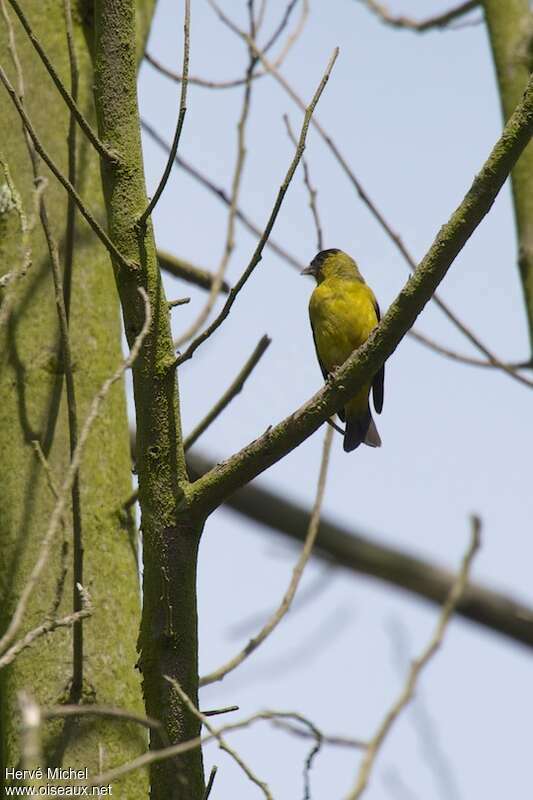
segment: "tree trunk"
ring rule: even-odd
[[[33,264],[25,277],[1,292],[13,300],[12,313],[0,332],[0,450],[3,455],[0,470],[0,631],[4,631],[38,554],[54,499],[30,442],[37,438],[59,486],[69,459],[69,434],[50,261],[38,216],[31,238]],[[81,700],[120,706],[143,713],[140,680],[134,668],[140,608],[134,525],[119,512],[131,488],[128,431],[124,387],[120,382],[110,393],[87,444],[80,471],[85,583],[94,604],[94,616],[84,623],[84,677]],[[93,395],[122,360],[118,297],[108,253],[77,217],[70,309],[70,333],[79,421],[83,421]],[[44,707],[67,700],[72,673],[72,629],[60,629],[37,641],[0,674],[0,731],[1,773],[19,762],[17,693],[25,688]],[[77,768],[89,767],[89,775],[138,755],[146,746],[144,729],[132,724],[91,718],[84,721],[48,723],[43,730],[43,750],[49,762]],[[9,10],[24,75],[26,109],[44,145],[66,175],[69,112],[14,14]],[[53,608],[64,566],[66,578],[58,615],[72,611],[72,519],[68,513],[63,535],[58,535],[25,616],[21,633],[42,622]],[[28,217],[34,214],[31,166],[19,119],[5,92],[0,117],[1,149]],[[70,84],[63,2],[33,2],[27,0],[21,6],[67,88]],[[80,107],[93,123],[92,69],[87,46],[93,35],[91,15],[73,1],[75,42],[80,72]],[[93,148],[78,129],[78,190],[99,220],[103,215],[99,162]],[[0,208],[0,273],[8,273],[21,262],[21,229],[16,211],[9,201]],[[63,255],[67,194],[42,163],[39,171],[48,179],[44,196],[54,234]],[[120,797],[136,799],[146,794],[146,775],[138,772],[126,777],[120,784]],[[16,76],[7,47],[5,20],[0,19],[0,61],[16,86]],[[153,0],[138,0],[142,10],[138,35],[140,52],[153,14]]]

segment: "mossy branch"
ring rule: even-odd
[[[445,276],[454,260],[491,207],[498,193],[521,154],[530,141],[533,131],[533,78],[531,78],[523,98],[508,122],[502,134],[463,200],[446,224],[442,227],[428,252],[365,344],[355,352],[335,374],[332,380],[303,406],[229,459],[216,467],[188,488],[189,501],[199,515],[206,516],[229,495],[286,455],[315,431],[353,395],[359,386],[368,381],[394,351]]]

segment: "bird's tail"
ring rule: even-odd
[[[362,415],[347,415],[343,448],[345,452],[351,452],[363,443],[371,447],[381,447],[381,440],[375,424],[371,414],[370,408],[367,406],[366,412]]]

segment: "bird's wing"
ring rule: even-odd
[[[310,318],[310,321],[313,337],[315,348],[317,358],[324,380],[327,380],[329,372],[325,368],[320,358],[317,342],[317,340],[312,320]]]
[[[325,382],[328,378],[329,373],[324,366],[320,358],[317,343],[314,327],[311,318],[310,321],[313,337],[317,359]],[[337,410],[338,417],[344,422],[345,418],[344,409]]]
[[[374,408],[379,415],[382,411],[384,398],[384,386],[385,366],[384,364],[376,374],[373,381],[372,387]],[[379,323],[381,316],[379,306],[374,297],[374,304],[377,317]]]

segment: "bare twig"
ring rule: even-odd
[[[368,743],[360,739],[336,735],[328,735],[321,732],[320,737],[323,744],[339,747],[343,747],[353,749],[365,749]],[[309,729],[302,728],[295,724],[277,716],[272,718],[271,722],[273,726],[293,735],[302,738],[317,738]]]
[[[244,365],[235,379],[208,413],[184,440],[184,450],[187,451],[228,405],[235,396],[240,393],[247,379],[256,366],[271,342],[271,339],[265,335],[261,339],[251,355]]]
[[[54,175],[64,188],[73,198],[81,213],[95,233],[118,264],[130,270],[134,268],[133,264],[126,259],[118,250],[109,237],[94,217],[68,179],[57,166],[42,144],[15,90],[11,84],[3,68],[0,65],[0,80],[6,89],[23,123],[25,129],[33,142],[35,149]]]
[[[382,213],[373,202],[335,143],[333,139],[325,130],[317,118],[313,116],[311,123],[317,131],[338,162],[362,201],[379,224],[398,249],[412,272],[416,269],[417,263],[406,247],[399,235],[392,229]],[[477,349],[481,351],[493,365],[524,385],[533,387],[533,382],[514,371],[501,362],[435,293],[432,299],[449,319]],[[207,0],[221,20],[238,36],[248,43],[254,50],[265,68],[277,81],[300,109],[305,107],[303,101],[288,82],[258,48],[246,33],[237,27],[229,17],[224,13],[214,0]]]
[[[63,99],[83,131],[100,156],[107,160],[112,159],[112,155],[95,133],[79,108],[75,100],[64,86],[58,74],[47,55],[38,38],[33,31],[17,0],[8,0],[8,1],[16,14],[33,46]]]
[[[64,514],[67,498],[80,465],[82,454],[92,427],[99,414],[101,406],[114,383],[118,381],[135,360],[138,355],[151,323],[151,311],[147,294],[141,286],[138,290],[143,299],[145,308],[145,319],[142,329],[136,338],[129,354],[113,375],[105,381],[91,403],[90,409],[80,433],[76,450],[72,458],[61,487],[60,494],[50,518],[46,532],[41,545],[40,553],[21,594],[13,616],[4,634],[0,640],[0,653],[4,652],[14,639],[21,624],[31,595],[37,583],[48,558],[50,548],[57,529]]]
[[[208,318],[214,306],[235,246],[235,227],[236,213],[247,151],[246,146],[246,129],[251,103],[251,77],[257,58],[249,47],[249,60],[246,72],[246,79],[241,111],[237,126],[237,150],[232,181],[231,196],[226,229],[226,237],[223,253],[206,302],[197,317],[185,332],[174,341],[174,345],[177,349],[196,335]],[[253,8],[249,2],[250,32],[251,39],[255,39]]]
[[[499,364],[486,360],[459,353],[444,346],[417,330],[411,329],[410,336],[420,343],[434,350],[444,356],[450,359],[466,365],[487,368],[499,368]],[[514,371],[520,369],[531,369],[533,365],[532,359],[506,363],[502,362],[507,369]]]
[[[326,68],[325,72],[313,97],[305,112],[297,149],[280,189],[266,226],[247,267],[231,291],[227,300],[218,316],[198,337],[194,339],[183,354],[177,357],[175,363],[176,367],[192,357],[197,348],[213,334],[228,316],[237,296],[262,258],[262,252],[269,237],[289,186],[304,150],[308,130],[314,110],[325,87],[330,75],[339,52],[336,48]]]
[[[288,38],[280,54],[275,60],[276,67],[280,67],[291,49],[303,31],[309,14],[309,0],[303,0],[301,14],[295,30]],[[227,80],[210,80],[195,76],[188,76],[189,84],[210,89],[223,89],[234,88],[245,85],[247,77]],[[263,48],[263,52],[268,52],[275,43],[289,22],[290,16],[298,0],[290,0],[287,6],[281,21],[270,39]],[[166,77],[179,83],[183,80],[183,76],[165,66],[154,56],[145,51],[145,59],[157,70]],[[258,70],[251,75],[252,80],[263,77],[268,73],[264,70]],[[257,28],[261,27],[259,14]]]
[[[175,165],[181,168],[195,180],[217,197],[226,206],[230,205],[230,198],[222,187],[216,185],[202,172],[178,155],[175,160]],[[301,270],[305,265],[270,238],[266,246],[297,269]],[[159,147],[169,152],[170,146],[145,119],[141,119],[141,126]],[[261,229],[240,209],[236,208],[236,217],[253,235],[260,237],[262,233]],[[158,255],[161,261],[161,256],[167,257],[158,251]],[[212,281],[204,287],[206,288],[211,285]]]
[[[78,590],[81,600],[82,608],[62,618],[51,618],[46,620],[23,636],[23,637],[12,645],[0,658],[0,670],[13,662],[20,652],[32,646],[36,640],[47,634],[52,632],[59,628],[71,627],[82,620],[92,615],[93,610],[90,598],[88,592],[79,583]]]
[[[266,721],[271,722],[276,719],[295,722],[305,726],[315,740],[325,740],[324,734],[307,718],[296,712],[268,710],[255,713],[248,717],[236,722],[228,724],[202,737],[198,736],[190,740],[158,750],[151,750],[131,761],[99,775],[88,783],[89,787],[106,784],[113,782],[124,775],[138,769],[176,756],[216,740],[217,734],[224,734],[244,729],[259,721]]]
[[[204,795],[203,800],[208,800],[212,789],[217,772],[218,768],[217,766],[213,766],[207,783]]]
[[[459,18],[478,8],[480,4],[479,0],[467,0],[443,13],[421,20],[416,20],[412,18],[401,15],[393,15],[386,6],[376,0],[361,0],[366,7],[380,18],[385,23],[393,27],[407,29],[420,33],[436,29],[442,29],[450,26],[450,24]]]
[[[419,675],[440,647],[443,641],[448,625],[453,614],[467,585],[471,564],[480,544],[480,532],[481,524],[479,518],[473,516],[471,542],[445,604],[443,608],[431,640],[418,659],[413,662],[408,674],[405,685],[399,697],[385,716],[373,737],[369,742],[361,763],[355,786],[347,795],[346,800],[358,800],[365,790],[377,755],[382,744],[397,718],[411,700],[415,692]]]
[[[63,280],[63,294],[67,320],[69,319],[70,312],[71,289],[74,251],[76,205],[72,196],[69,193],[67,201],[67,213],[65,231],[65,242]],[[71,5],[71,0],[64,0],[64,9],[66,33],[69,58],[71,81],[71,92],[73,99],[77,104],[79,88],[79,72],[74,40]],[[75,116],[71,111],[69,123],[68,142],[68,180],[73,187],[77,189],[77,128]]]
[[[308,192],[309,198],[309,203],[315,227],[317,239],[317,251],[323,251],[323,234],[316,201],[317,191],[312,185],[307,160],[302,156],[302,165],[304,173],[304,182]],[[295,146],[296,144],[296,139],[291,127],[288,115],[286,113],[283,117],[289,137]]]
[[[190,39],[190,0],[185,0],[184,39],[183,66],[182,71],[181,92],[179,110],[176,128],[167,163],[159,184],[152,198],[147,207],[140,217],[138,223],[141,226],[145,225],[146,221],[152,213],[165,187],[170,175],[177,152],[186,113],[186,106],[188,81]]]
[[[208,289],[212,285],[213,277],[211,273],[200,271],[197,278],[197,268],[191,266],[191,273],[187,262],[158,251],[161,266],[170,273]],[[442,355],[467,364],[474,364],[499,369],[500,360],[494,355],[493,361],[473,360],[468,356],[453,352],[426,336],[413,329],[408,334],[426,346]],[[230,205],[230,199],[222,187],[216,186],[206,175],[177,155],[175,164],[186,171],[189,175],[222,201],[226,205]],[[301,271],[305,265],[270,238],[266,246],[274,252],[291,266]],[[236,217],[254,235],[261,236],[261,231],[239,207],[236,211]],[[142,127],[157,144],[168,152],[169,146],[148,122],[143,120]],[[522,362],[505,364],[511,370],[530,367],[529,362]],[[223,291],[229,292],[229,287],[222,286]],[[342,429],[338,428],[339,432],[343,434]],[[174,259],[177,263],[174,269]]]
[[[202,710],[203,715],[208,717],[221,715],[227,713],[237,711],[239,710],[239,706],[235,705],[231,705],[233,706],[229,706],[222,708],[218,709],[206,710]]]
[[[175,679],[165,676],[166,680],[171,684],[181,701],[197,719],[201,721],[208,731],[217,739],[220,749],[224,751],[230,755],[242,770],[251,782],[259,787],[267,800],[274,800],[267,784],[258,778],[243,760],[236,750],[230,747],[223,737],[221,732],[216,730],[210,723],[207,717],[199,711]]]
[[[319,530],[321,509],[325,488],[333,430],[328,426],[326,430],[316,496],[311,515],[304,547],[296,564],[287,590],[277,610],[265,624],[257,635],[250,639],[246,647],[235,656],[219,668],[200,679],[200,686],[206,685],[221,680],[238,666],[261,645],[277,626],[289,610],[297,590],[305,567],[310,557]]]

